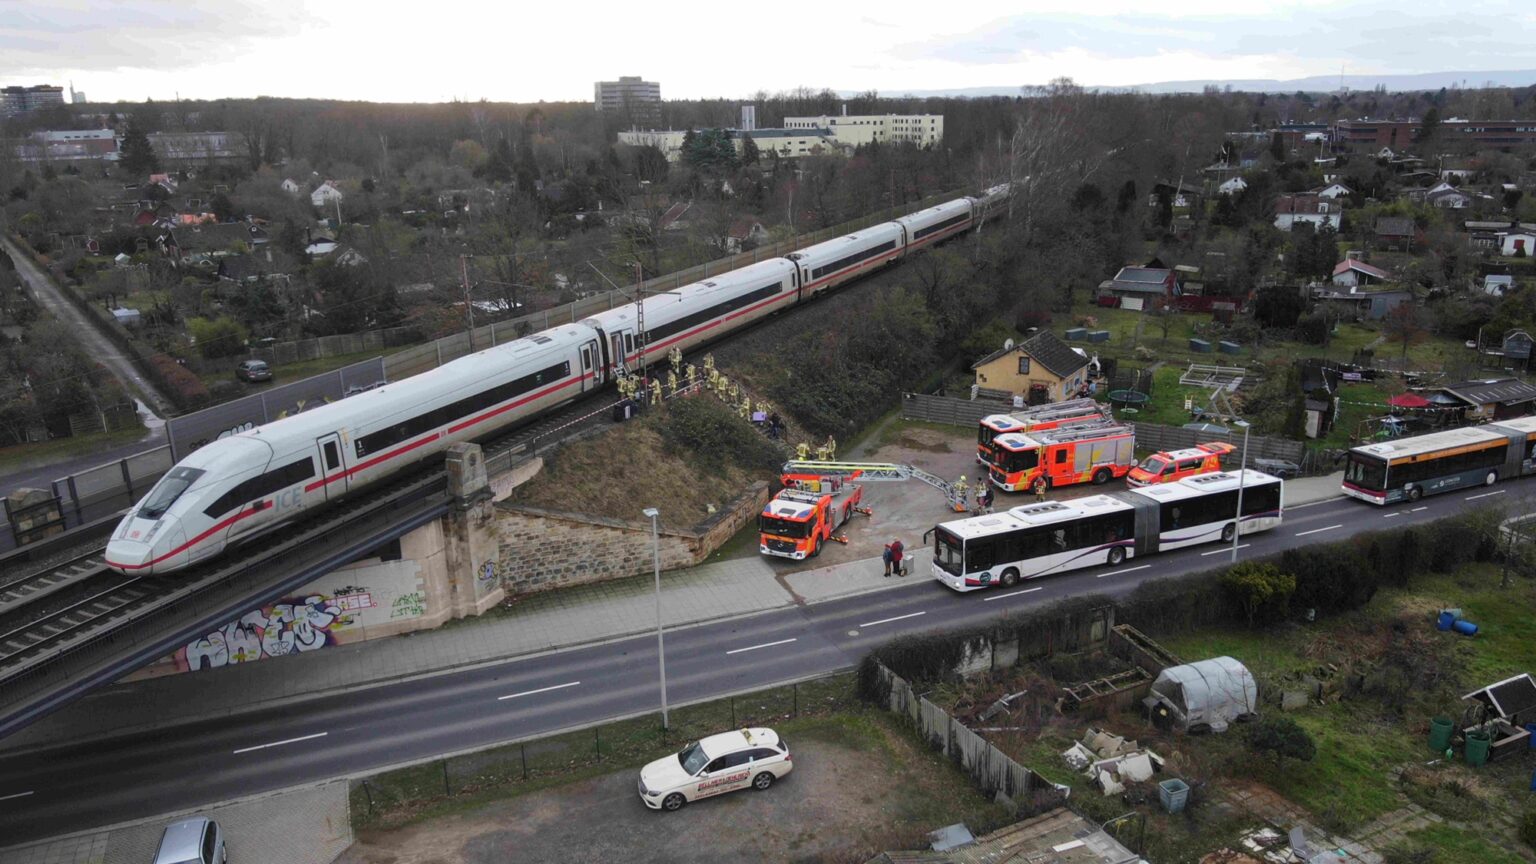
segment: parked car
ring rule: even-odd
[[[1269,475],[1283,479],[1291,479],[1299,476],[1301,472],[1300,466],[1295,462],[1279,459],[1257,458],[1252,461],[1255,469]]]
[[[638,792],[645,805],[651,809],[675,811],[691,801],[749,787],[761,791],[770,788],[776,780],[790,773],[792,765],[787,743],[771,729],[757,727],[713,735],[690,744],[678,753],[650,763],[641,770]]]
[[[273,377],[271,370],[266,362],[258,359],[249,359],[240,362],[236,368],[235,373],[237,379],[247,382],[254,382],[271,381]]]
[[[205,817],[194,817],[175,822],[166,827],[153,864],[227,864],[225,838],[218,823]]]

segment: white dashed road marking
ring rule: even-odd
[[[577,686],[582,682],[578,681],[568,682],[568,683],[541,688],[534,690],[517,693],[499,697],[497,701],[503,701],[536,694]]]
[[[1294,535],[1298,537],[1333,530],[1344,526],[1340,524],[1333,525],[1322,528],[1309,530],[1310,531],[1300,532]]]
[[[1043,586],[1037,586],[1037,587],[1025,589],[1001,595],[986,597],[983,601],[988,602],[1004,599],[1043,590]]]
[[[797,641],[797,637],[743,648],[726,651],[725,654],[730,655],[750,651],[791,643]]]
[[[861,624],[860,627],[868,627],[878,625],[925,615],[927,611],[921,611],[908,614]]]
[[[304,741],[328,736],[328,732],[322,732],[313,734],[245,748],[233,751],[234,754],[241,754]]]

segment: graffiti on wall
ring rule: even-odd
[[[318,595],[286,599],[250,612],[185,646],[178,654],[178,666],[188,672],[316,650],[334,643],[334,630],[352,624],[352,614],[372,605],[372,598],[366,591],[355,589],[350,593],[330,597]]]
[[[391,619],[419,617],[425,614],[425,600],[423,592],[418,591],[400,595],[394,599],[390,615]]]

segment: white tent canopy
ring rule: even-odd
[[[1165,705],[1185,730],[1206,725],[1213,731],[1224,731],[1232,720],[1257,712],[1258,692],[1255,679],[1242,663],[1230,657],[1223,656],[1164,669],[1153,684],[1148,703]]]

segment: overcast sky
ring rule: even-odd
[[[120,0],[116,2],[0,0],[0,84],[73,83],[95,100],[289,96],[395,101],[487,100],[591,100],[592,81],[636,74],[661,83],[663,98],[740,97],[802,86],[885,92],[1040,84],[1063,75],[1088,85],[1120,85],[1191,79],[1290,78],[1345,72],[1401,74],[1466,69],[1536,69],[1536,5],[1521,3],[1367,2],[1306,0],[1243,11],[1230,1],[1180,0],[1174,12],[1127,0],[1019,2],[746,3],[734,0],[620,3],[615,0],[396,3],[353,0]]]

